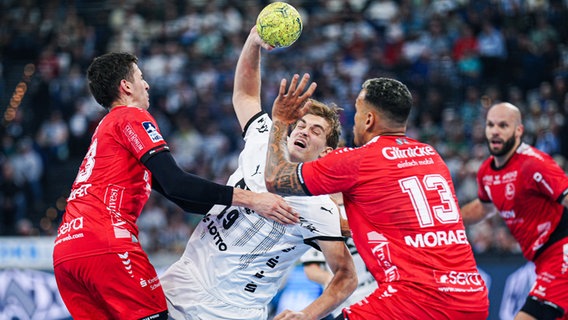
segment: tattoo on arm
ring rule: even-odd
[[[290,162],[286,142],[287,131],[288,127],[285,123],[275,120],[272,126],[268,149],[265,177],[268,190],[276,193],[288,195],[306,195],[300,183],[297,171],[298,164]]]

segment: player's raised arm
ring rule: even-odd
[[[252,116],[261,111],[261,77],[260,70],[261,48],[263,47],[268,50],[274,49],[272,47],[261,40],[255,27],[253,27],[250,32],[244,45],[238,60],[234,79],[233,104],[241,129],[243,129]]]

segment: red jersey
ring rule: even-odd
[[[54,265],[73,258],[112,252],[133,250],[140,247],[137,239],[138,233],[136,221],[151,192],[151,172],[142,164],[142,158],[168,148],[160,133],[155,120],[148,111],[134,107],[119,106],[112,109],[100,122],[94,134],[88,151],[83,160],[67,201],[66,211],[61,222],[55,242],[54,255]]]
[[[533,260],[535,254],[547,241],[560,222],[564,208],[560,202],[568,192],[568,179],[565,173],[549,155],[523,142],[506,164],[501,168],[494,168],[494,156],[490,157],[481,165],[477,175],[479,199],[483,202],[492,202],[499,211],[500,215],[520,245],[524,256],[529,260]]]
[[[299,168],[300,179],[306,191],[312,194],[328,194],[342,192],[353,239],[363,260],[381,287],[390,283],[412,287],[418,300],[431,307],[467,310],[487,310],[488,304],[486,286],[477,269],[472,250],[466,236],[449,170],[440,156],[432,146],[401,136],[378,136],[360,148],[342,148],[315,161],[301,164]]]

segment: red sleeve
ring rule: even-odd
[[[568,188],[568,177],[564,171],[558,165],[553,158],[545,154],[542,154],[543,159],[533,158],[527,158],[531,161],[525,161],[522,170],[522,176],[529,178],[530,176],[530,182],[529,187],[535,190],[535,192],[544,195],[553,201],[558,201],[565,193]]]
[[[162,136],[155,120],[148,111],[136,108],[125,108],[123,116],[121,121],[117,121],[117,137],[120,141],[138,160],[142,161],[144,156],[154,154],[158,151],[168,149],[166,142]]]
[[[355,149],[346,148],[336,150],[322,158],[301,164],[298,174],[303,187],[307,194],[314,195],[330,194],[338,192],[344,192],[348,190],[357,183],[358,174],[361,158],[360,153]]]

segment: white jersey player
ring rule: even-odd
[[[300,223],[293,225],[285,225],[273,222],[243,207],[231,207],[215,206],[196,227],[181,258],[165,271],[161,280],[167,299],[170,316],[175,319],[267,319],[267,306],[279,290],[280,286],[297,261],[310,247],[320,248],[332,262],[335,275],[330,290],[300,312],[315,318],[320,318],[328,314],[342,302],[355,288],[355,270],[340,230],[339,209],[329,196],[307,197],[286,197],[285,199],[300,215]],[[257,191],[265,190],[264,172],[271,120],[260,108],[260,47],[262,43],[253,27],[240,56],[235,77],[235,92],[233,98],[236,113],[244,133],[245,146],[239,157],[237,170],[229,178],[228,185]],[[321,115],[307,114],[295,127],[290,136],[290,148],[294,148],[296,156],[316,158],[325,154],[337,146],[329,146],[329,136],[335,136],[338,140],[339,125]],[[320,103],[314,110],[325,110],[337,120],[336,111]],[[294,312],[286,310],[280,316]]]

